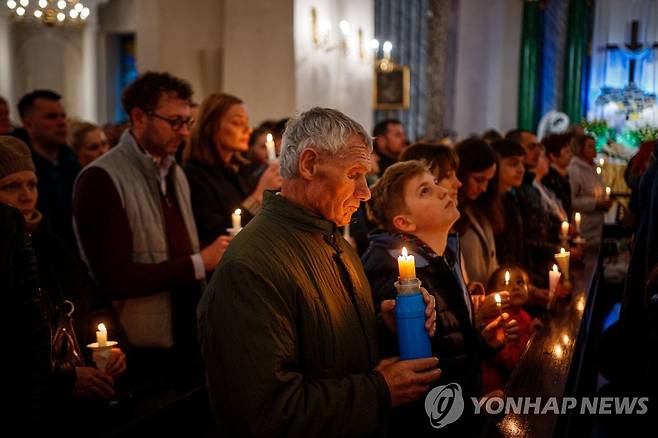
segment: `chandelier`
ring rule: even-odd
[[[77,0],[8,0],[5,5],[14,12],[13,18],[20,20],[27,20],[32,19],[47,25],[83,23],[88,17],[91,11],[83,3]]]

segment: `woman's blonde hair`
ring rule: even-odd
[[[232,95],[221,93],[216,93],[210,95],[203,100],[199,109],[197,118],[192,129],[190,141],[184,150],[183,157],[184,162],[191,159],[207,165],[218,165],[222,163],[215,141],[220,122],[224,114],[228,111],[230,107],[236,104],[243,104],[242,100]]]
[[[92,131],[101,129],[101,127],[92,123],[77,120],[73,120],[70,125],[70,136],[69,143],[74,152],[77,154],[79,150],[83,143],[86,134]]]

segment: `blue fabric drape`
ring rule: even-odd
[[[405,127],[407,136],[411,141],[425,134],[427,100],[423,93],[426,81],[425,72],[427,48],[427,15],[428,7],[427,0],[375,0],[375,36],[380,42],[389,41],[393,44],[392,58],[397,64],[409,66],[410,70],[410,107],[406,110],[374,110],[374,119],[376,123],[387,118],[398,118]]]

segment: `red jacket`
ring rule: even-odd
[[[531,325],[532,319],[529,314],[521,308],[515,309],[510,308],[507,311],[511,319],[517,320],[519,329],[517,339],[507,342],[504,348],[497,353],[495,357],[482,361],[482,387],[483,395],[498,389],[503,390],[508,378],[524,351],[531,334]]]

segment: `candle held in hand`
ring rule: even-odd
[[[268,160],[269,162],[276,160],[276,152],[275,145],[272,134],[268,133],[266,137],[266,141],[265,145],[267,150]]]
[[[232,225],[234,230],[236,231],[241,229],[242,228],[241,221],[241,209],[236,209],[232,215]]]
[[[105,347],[107,344],[107,331],[106,327],[103,322],[98,325],[98,331],[96,332],[96,336],[97,342],[99,347]]]
[[[570,252],[565,250],[564,248],[560,248],[560,253],[554,255],[557,264],[565,280],[569,280],[569,266]]]
[[[501,297],[497,292],[494,296],[495,301],[499,316],[502,316],[502,301]]]
[[[416,278],[415,269],[415,263],[414,256],[408,254],[406,247],[403,247],[402,251],[402,255],[398,257],[399,273],[399,277],[401,281],[406,280],[410,280]]]

